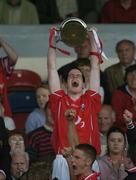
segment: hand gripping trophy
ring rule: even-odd
[[[83,20],[82,20],[78,18],[72,17],[65,20],[61,23],[59,28],[55,28],[55,27],[52,28],[50,34],[51,32],[50,41],[49,39],[50,46],[55,48],[65,54],[69,55],[71,54],[67,51],[63,49],[57,47],[57,43],[58,43],[61,41],[68,46],[71,47],[76,48],[74,47],[80,46],[84,42],[87,37],[89,33],[93,33],[93,34],[97,47],[98,50],[101,55],[100,59],[101,63],[103,62],[102,57],[106,59],[108,59],[105,55],[102,48],[102,44],[97,34],[96,29],[97,28],[91,27],[93,28],[88,28],[86,24]],[[55,42],[53,39],[55,33]],[[93,53],[92,51],[90,55],[94,54]],[[54,45],[55,44],[55,47]]]

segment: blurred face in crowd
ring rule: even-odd
[[[42,87],[41,87],[39,88],[38,88],[36,92],[36,96],[37,102],[40,108],[43,109],[44,109],[44,108],[46,104],[49,99],[49,90]]]
[[[112,126],[113,122],[113,116],[112,112],[113,114],[112,109],[109,105],[103,105],[100,112],[99,111],[98,118],[99,128],[101,133],[106,134],[107,134],[108,131],[111,126]]]
[[[128,73],[127,76],[126,81],[128,85],[129,89],[134,90],[136,90],[136,70],[133,71]]]
[[[88,167],[88,165],[89,167],[91,163],[91,159],[86,156],[84,152],[78,149],[75,149],[75,150],[72,157],[72,164],[74,175],[83,175]]]
[[[83,85],[83,77],[81,72],[79,72],[81,71],[77,69],[73,69],[69,72],[67,80],[67,84],[66,87],[67,85],[67,90],[69,94],[75,94],[82,93]]]
[[[20,150],[25,151],[24,139],[23,136],[20,135],[20,134],[16,134],[9,137],[9,144],[11,148],[11,152],[15,150]]]
[[[126,66],[126,67],[130,65],[134,59],[135,55],[135,49],[133,45],[127,42],[123,42],[118,46],[117,51],[117,53],[120,61],[122,65]]]
[[[86,39],[82,45],[77,47],[75,47],[75,51],[77,54],[78,58],[88,58],[89,56],[90,50],[91,52],[90,40],[88,39]]]
[[[109,135],[108,139],[107,143],[108,143],[109,152],[113,154],[122,154],[124,152],[125,144],[125,140],[123,134],[119,132],[113,132]]]
[[[122,6],[127,9],[131,6],[132,0],[120,0]]]
[[[15,6],[21,3],[22,0],[7,0],[7,1],[10,5]]]
[[[11,173],[13,177],[18,178],[24,174],[26,172],[27,172],[29,164],[25,156],[21,154],[19,155],[18,153],[16,156],[15,154],[12,158],[11,165]]]

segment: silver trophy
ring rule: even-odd
[[[73,18],[69,18],[63,21],[60,25],[60,27],[58,31],[59,33],[59,37],[62,42],[71,47],[73,47],[80,46],[84,41],[87,36],[87,26],[84,21],[78,18],[77,18],[71,17]]]

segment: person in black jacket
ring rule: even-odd
[[[127,131],[126,134],[127,132],[128,146],[128,158],[127,156],[126,161],[125,163],[128,175],[124,180],[135,180],[136,178],[136,127],[133,122],[133,115],[130,111],[126,110],[125,109],[123,116],[127,127]]]

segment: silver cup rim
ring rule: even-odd
[[[71,17],[72,18],[68,18],[63,21],[60,25],[60,29],[63,29],[66,24],[71,21],[79,22],[86,30],[87,26],[85,22],[79,18]]]

